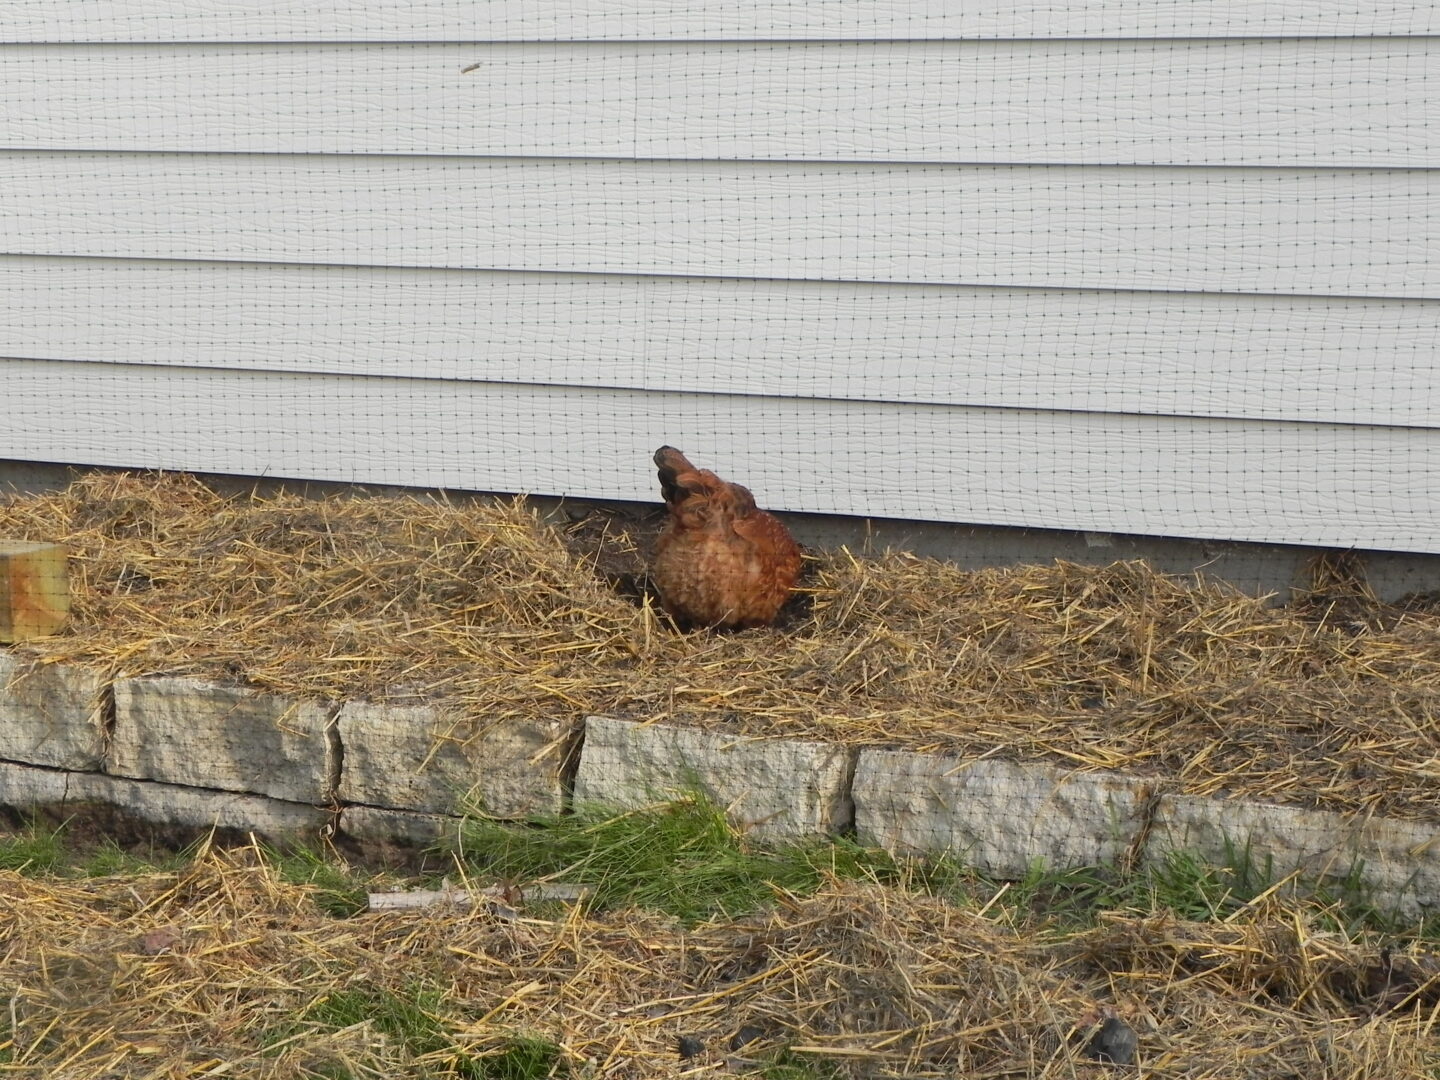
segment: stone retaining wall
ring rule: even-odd
[[[1440,823],[1348,818],[1334,812],[1183,795],[1158,780],[1113,774],[1073,772],[1052,764],[950,757],[792,740],[759,740],[712,730],[645,724],[602,717],[474,723],[434,705],[351,702],[328,707],[185,677],[103,678],[86,668],[31,663],[23,654],[0,651],[0,804],[18,808],[99,801],[164,824],[244,829],[268,836],[326,830],[364,841],[426,843],[456,828],[460,808],[472,801],[498,817],[519,818],[589,802],[632,808],[698,788],[724,807],[739,826],[770,839],[798,839],[854,830],[861,841],[902,853],[948,853],[990,874],[1015,877],[1039,862],[1054,867],[1157,860],[1183,849],[1221,866],[1239,850],[1277,875],[1298,869],[1313,878],[1357,876],[1402,913],[1440,912]]]

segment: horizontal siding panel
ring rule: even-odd
[[[327,153],[976,163],[1440,166],[1440,39],[1006,42],[607,44],[323,46],[0,46],[0,144],[6,148],[208,152]]]
[[[31,254],[374,265],[1083,288],[1440,297],[1440,170],[1329,170],[777,164],[550,160],[0,152],[0,251]]]
[[[586,0],[538,0],[478,4],[471,0],[324,0],[303,4],[283,0],[11,0],[0,33],[6,41],[340,41],[415,40],[419,41],[761,38],[985,38],[1310,36],[1418,35],[1440,33],[1440,15],[1432,5],[1394,0],[1255,0],[1246,4],[1215,0],[1073,0],[1059,5],[1049,0],[981,0],[961,4],[952,0]]]
[[[531,387],[452,382],[245,373],[9,360],[1,365],[11,422],[0,430],[0,457],[353,481],[656,500],[649,454],[661,443],[680,445],[699,460],[750,484],[765,505],[788,510],[1415,551],[1440,551],[1440,434],[1416,429],[1208,420]]]
[[[1080,291],[337,267],[0,257],[0,310],[6,311],[0,355],[41,359],[739,394],[1221,417],[1432,426],[1440,412],[1439,301]]]

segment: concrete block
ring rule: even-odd
[[[57,664],[42,665],[21,654],[0,652],[0,759],[65,769],[99,770],[104,756],[103,710],[106,680],[98,673],[82,667]]]
[[[101,777],[109,783],[103,800],[130,814],[157,823],[200,828],[216,827],[252,832],[265,837],[283,837],[299,833],[316,834],[331,824],[334,814],[327,810],[307,803],[297,803],[257,795],[193,788],[113,777]]]
[[[1392,906],[1409,917],[1440,914],[1440,823],[1352,817],[1329,811],[1182,795],[1166,795],[1159,800],[1144,852],[1146,860],[1157,862],[1170,852],[1185,851],[1219,867],[1246,856],[1262,871],[1268,865],[1276,878],[1297,870],[1310,881],[1347,877],[1354,869],[1375,900]]]
[[[76,801],[100,801],[96,781],[106,779],[97,773],[67,771],[0,761],[0,806],[21,810]]]
[[[396,844],[407,847],[427,847],[440,841],[458,842],[458,833],[462,820],[458,817],[356,805],[341,808],[338,828],[340,833],[362,843]]]
[[[343,759],[338,794],[343,802],[434,813],[454,813],[470,798],[499,818],[559,812],[563,803],[562,771],[570,740],[570,725],[558,719],[538,720],[510,719],[490,723],[459,717],[437,707],[349,702],[341,708],[336,721]]]
[[[1141,831],[1150,787],[1145,781],[1114,774],[1076,772],[1044,763],[1024,763],[995,759],[971,760],[898,751],[864,750],[858,758],[853,789],[859,841],[902,853],[949,854],[987,873],[1019,877],[1037,860],[1053,868],[1099,865],[1120,858]]]
[[[331,822],[333,814],[320,808],[258,796],[134,780],[94,773],[70,772],[0,762],[0,804],[18,809],[100,802],[139,819],[159,824],[199,828],[221,827],[277,838],[300,833],[317,833]]]
[[[115,685],[115,723],[107,771],[119,776],[267,796],[297,803],[326,804],[333,801],[337,759],[333,742],[332,710],[324,705],[189,678],[149,677],[118,680]]]
[[[785,740],[755,740],[732,733],[655,724],[647,725],[593,716],[588,718],[574,793],[575,802],[630,808],[698,789],[727,810],[736,824],[760,837],[794,839],[833,833],[849,824],[853,812],[848,793],[854,753],[838,744]]]

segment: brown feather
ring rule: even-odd
[[[782,523],[774,516],[757,508],[751,492],[741,485],[726,482],[708,470],[697,470],[679,451],[667,446],[655,452],[661,488],[670,516],[656,544],[652,576],[666,610],[682,624],[719,627],[751,627],[772,623],[794,586],[802,565],[801,551]]]

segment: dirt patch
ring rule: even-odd
[[[21,811],[0,807],[0,830],[16,833],[26,829],[63,830],[66,849],[82,859],[88,854],[103,850],[119,850],[148,862],[158,862],[198,848],[207,841],[218,847],[247,847],[254,841],[242,831],[166,825],[138,817],[106,803],[73,803],[33,806]]]
[[[1380,606],[1338,565],[1302,603],[1280,608],[1213,582],[1162,575],[1139,561],[1096,567],[1065,563],[973,571],[899,552],[862,558],[843,550],[813,553],[801,597],[775,629],[679,635],[646,596],[643,568],[659,517],[608,516],[550,525],[521,501],[454,505],[427,497],[223,496],[186,475],[93,474],[55,494],[0,503],[0,536],[65,542],[72,552],[73,617],[64,634],[26,647],[48,659],[88,663],[117,674],[196,674],[320,700],[395,697],[443,702],[482,718],[599,714],[697,724],[755,735],[1056,761],[1078,769],[1120,770],[1161,778],[1175,790],[1440,821],[1440,612],[1426,603]]]
[[[92,856],[119,851],[147,864],[165,864],[201,849],[225,853],[254,847],[256,835],[242,829],[161,824],[107,803],[69,802],[62,804],[42,804],[19,809],[0,806],[0,838],[38,832],[60,832],[68,861],[81,866]],[[280,855],[310,851],[321,840],[347,865],[369,873],[420,878],[443,875],[455,868],[452,855],[420,845],[380,840],[358,841],[343,834],[327,838],[279,835],[264,837],[268,850]]]

